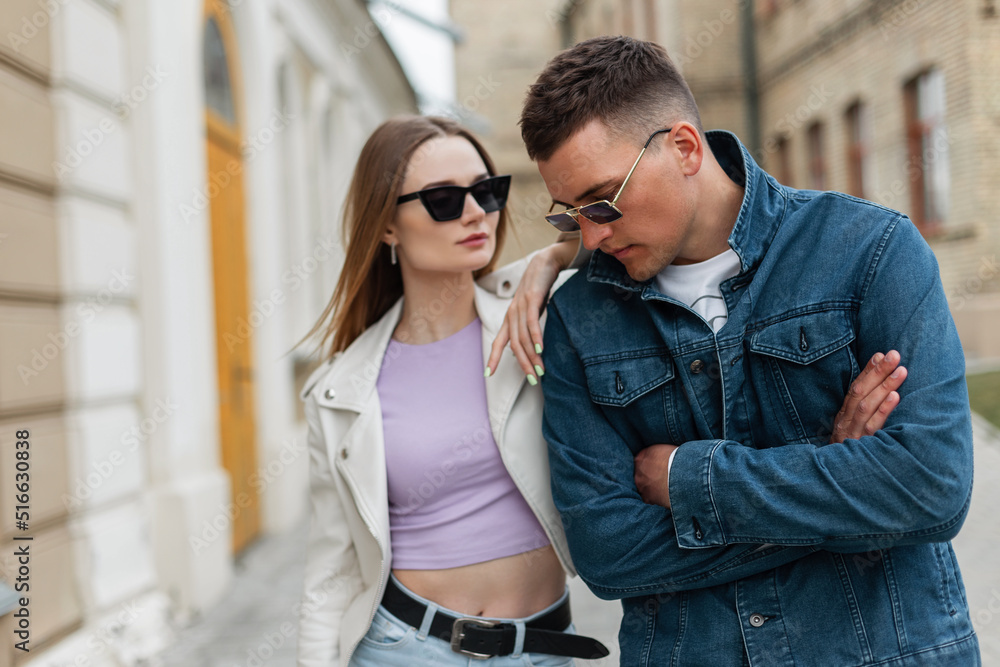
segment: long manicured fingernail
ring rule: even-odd
[[[530,374],[529,373],[526,377],[529,384],[533,386],[537,385],[537,380],[535,376]]]
[[[535,343],[534,347],[536,354],[541,354],[542,352],[542,345],[538,343]]]
[[[544,374],[544,370],[541,366],[536,364],[535,366],[534,364],[534,369],[536,373],[539,378],[543,376]]]
[[[484,373],[484,377],[490,377],[492,372],[490,367],[486,366]]]

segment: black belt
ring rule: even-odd
[[[429,633],[450,643],[453,651],[475,658],[486,658],[513,654],[516,639],[516,627],[514,623],[489,620],[477,617],[458,617],[439,610],[434,614]],[[523,652],[548,654],[586,659],[596,659],[609,655],[608,649],[594,638],[562,632],[572,623],[568,597],[561,605],[537,618],[526,622]],[[416,628],[422,625],[427,606],[408,595],[390,578],[381,603],[385,609],[402,621]]]

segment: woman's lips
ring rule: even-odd
[[[488,235],[484,234],[474,234],[459,242],[459,245],[472,246],[479,246],[485,244],[488,239]]]

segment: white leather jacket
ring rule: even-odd
[[[308,437],[311,522],[306,555],[304,590],[299,617],[297,665],[303,667],[347,666],[353,651],[370,626],[388,580],[392,561],[381,409],[375,385],[388,343],[402,313],[402,299],[340,354],[319,367],[307,381],[301,393],[308,425]],[[541,386],[531,386],[509,348],[505,350],[494,374],[485,382],[491,429],[506,468],[545,531],[568,575],[575,576],[560,518],[551,498],[547,449],[541,430],[543,400]],[[475,306],[481,321],[484,361],[510,302],[484,288],[511,296],[527,262],[522,260],[482,278],[475,288]]]

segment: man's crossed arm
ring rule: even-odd
[[[907,369],[900,365],[900,354],[893,349],[886,354],[876,353],[852,384],[840,410],[835,417],[830,443],[838,443],[868,435],[872,435],[884,426],[888,417],[898,404],[900,399],[898,391],[906,377]],[[669,488],[669,465],[678,446],[671,444],[657,444],[643,449],[635,457],[635,467],[634,480],[638,491],[646,503],[656,504],[670,509]]]

